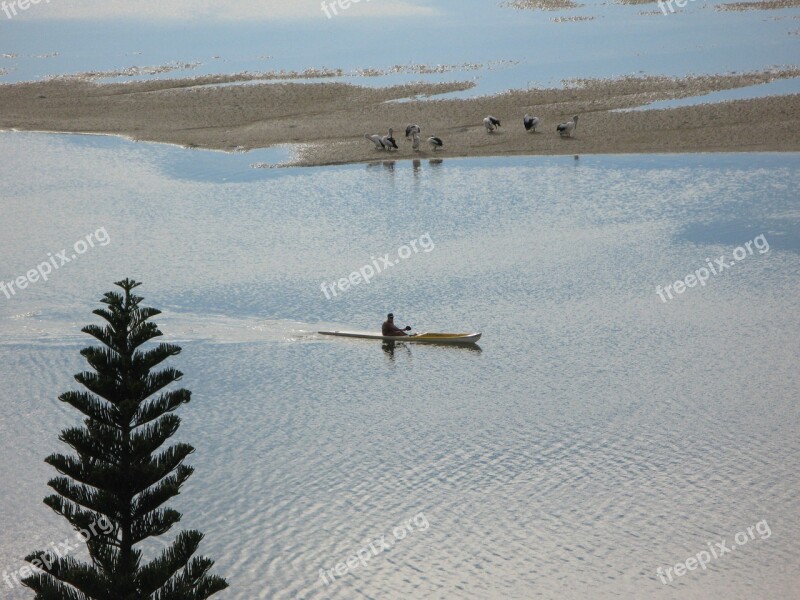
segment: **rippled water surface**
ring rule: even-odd
[[[110,243],[96,245],[10,298],[0,294],[0,518],[0,573],[17,572],[25,554],[71,535],[65,523],[41,503],[53,472],[42,460],[63,447],[58,430],[77,422],[76,413],[56,400],[85,366],[77,352],[91,340],[79,332],[113,282],[127,276],[141,280],[146,303],[164,310],[157,323],[184,351],[173,361],[193,395],[176,438],[193,443],[195,473],[174,505],[185,514],[181,527],[197,527],[207,535],[202,548],[232,585],[217,598],[797,598],[800,549],[798,485],[800,207],[798,154],[564,157],[390,162],[324,169],[251,169],[270,156],[228,155],[102,138],[5,133],[0,135],[0,277],[9,282],[91,233],[106,232]],[[376,329],[389,310],[418,330],[481,331],[484,339],[474,348],[396,345],[322,338],[318,329]],[[433,245],[329,300],[320,288],[427,234]],[[769,526],[706,566],[662,584],[656,570],[672,566],[763,521]],[[733,266],[664,303],[655,292],[722,256]],[[383,535],[393,546],[326,586],[321,575]],[[734,249],[762,235],[770,247],[733,261]],[[0,581],[0,597],[15,600],[32,596]],[[393,531],[410,521],[412,530],[395,540]]]

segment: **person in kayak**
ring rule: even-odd
[[[394,316],[392,312],[387,315],[387,320],[383,323],[382,328],[382,336],[390,336],[394,337],[407,336],[406,331],[410,331],[412,327],[407,326],[403,329],[398,328],[394,323]]]

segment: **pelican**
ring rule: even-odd
[[[387,150],[398,149],[396,142],[393,136],[393,129],[389,127],[388,135],[381,138],[381,141]]]
[[[500,120],[492,116],[487,116],[483,121],[484,125],[486,128],[488,133],[492,132],[501,125]]]
[[[565,135],[571,137],[573,133],[577,126],[579,116],[575,115],[572,120],[562,123],[557,126],[557,131],[562,137]]]
[[[536,128],[540,123],[540,119],[537,117],[532,117],[526,114],[523,119],[524,126],[527,131],[531,131],[536,132]]]
[[[413,131],[412,134],[412,146],[413,150],[417,151],[419,150],[420,142],[419,134],[417,131]]]
[[[372,141],[375,145],[376,149],[381,150],[385,149],[385,147],[382,139],[380,135],[375,134],[369,135],[371,134],[365,134],[365,139]]]
[[[432,136],[428,138],[428,143],[429,143],[435,152],[438,148],[442,148],[443,146],[443,142],[440,138],[435,136]]]
[[[415,131],[417,134],[421,133],[421,129],[419,125],[414,124],[410,124],[406,126],[405,135],[406,139],[410,139]]]

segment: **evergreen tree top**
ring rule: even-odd
[[[61,474],[48,482],[55,492],[43,501],[78,530],[95,532],[86,541],[92,564],[83,564],[70,557],[53,557],[47,552],[34,552],[25,559],[40,570],[22,582],[36,592],[36,599],[103,600],[202,600],[227,587],[225,579],[209,573],[214,561],[204,557],[193,557],[204,535],[197,531],[181,531],[171,546],[147,564],[141,564],[142,552],[136,546],[151,537],[164,535],[182,518],[180,513],[163,505],[177,494],[194,469],[183,462],[195,449],[185,442],[162,448],[177,431],[181,420],[174,412],[192,397],[187,388],[167,389],[182,378],[182,372],[170,367],[155,371],[156,367],[182,350],[176,345],[161,343],[147,349],[141,346],[163,334],[150,319],[160,313],[158,309],[140,306],[143,298],[131,293],[140,283],[128,278],[115,283],[124,293],[108,291],[100,301],[108,307],[92,311],[107,322],[106,326],[88,325],[81,330],[101,343],[80,350],[92,370],[77,374],[75,378],[86,390],[65,392],[59,398],[85,415],[84,425],[63,430],[59,438],[76,453],[72,455],[52,454],[44,460]],[[94,525],[101,520],[111,525],[96,533]]]

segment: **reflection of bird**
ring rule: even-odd
[[[484,125],[489,133],[493,132],[497,128],[501,126],[500,120],[492,116],[488,116],[483,120]]]
[[[524,126],[527,131],[531,131],[536,132],[536,127],[540,124],[540,119],[536,117],[532,117],[526,114],[523,119]]]
[[[576,128],[578,120],[577,114],[572,120],[562,123],[557,126],[557,131],[562,137],[566,135],[570,137]]]
[[[375,134],[369,135],[371,134],[365,134],[365,138],[371,141],[375,144],[376,148],[377,149],[381,150],[385,149],[384,144],[380,135]]]
[[[388,135],[383,137],[381,141],[387,150],[398,149],[396,142],[393,136],[393,129],[389,127]]]
[[[414,132],[418,133],[417,134],[421,133],[421,127],[415,124],[410,124],[406,127],[405,134],[406,139],[412,137]]]
[[[435,152],[438,148],[442,148],[443,146],[443,142],[440,138],[435,136],[432,136],[427,139],[429,143]]]
[[[415,132],[412,132],[412,149],[418,152],[420,144],[420,139],[419,134],[417,131],[413,131]]]

